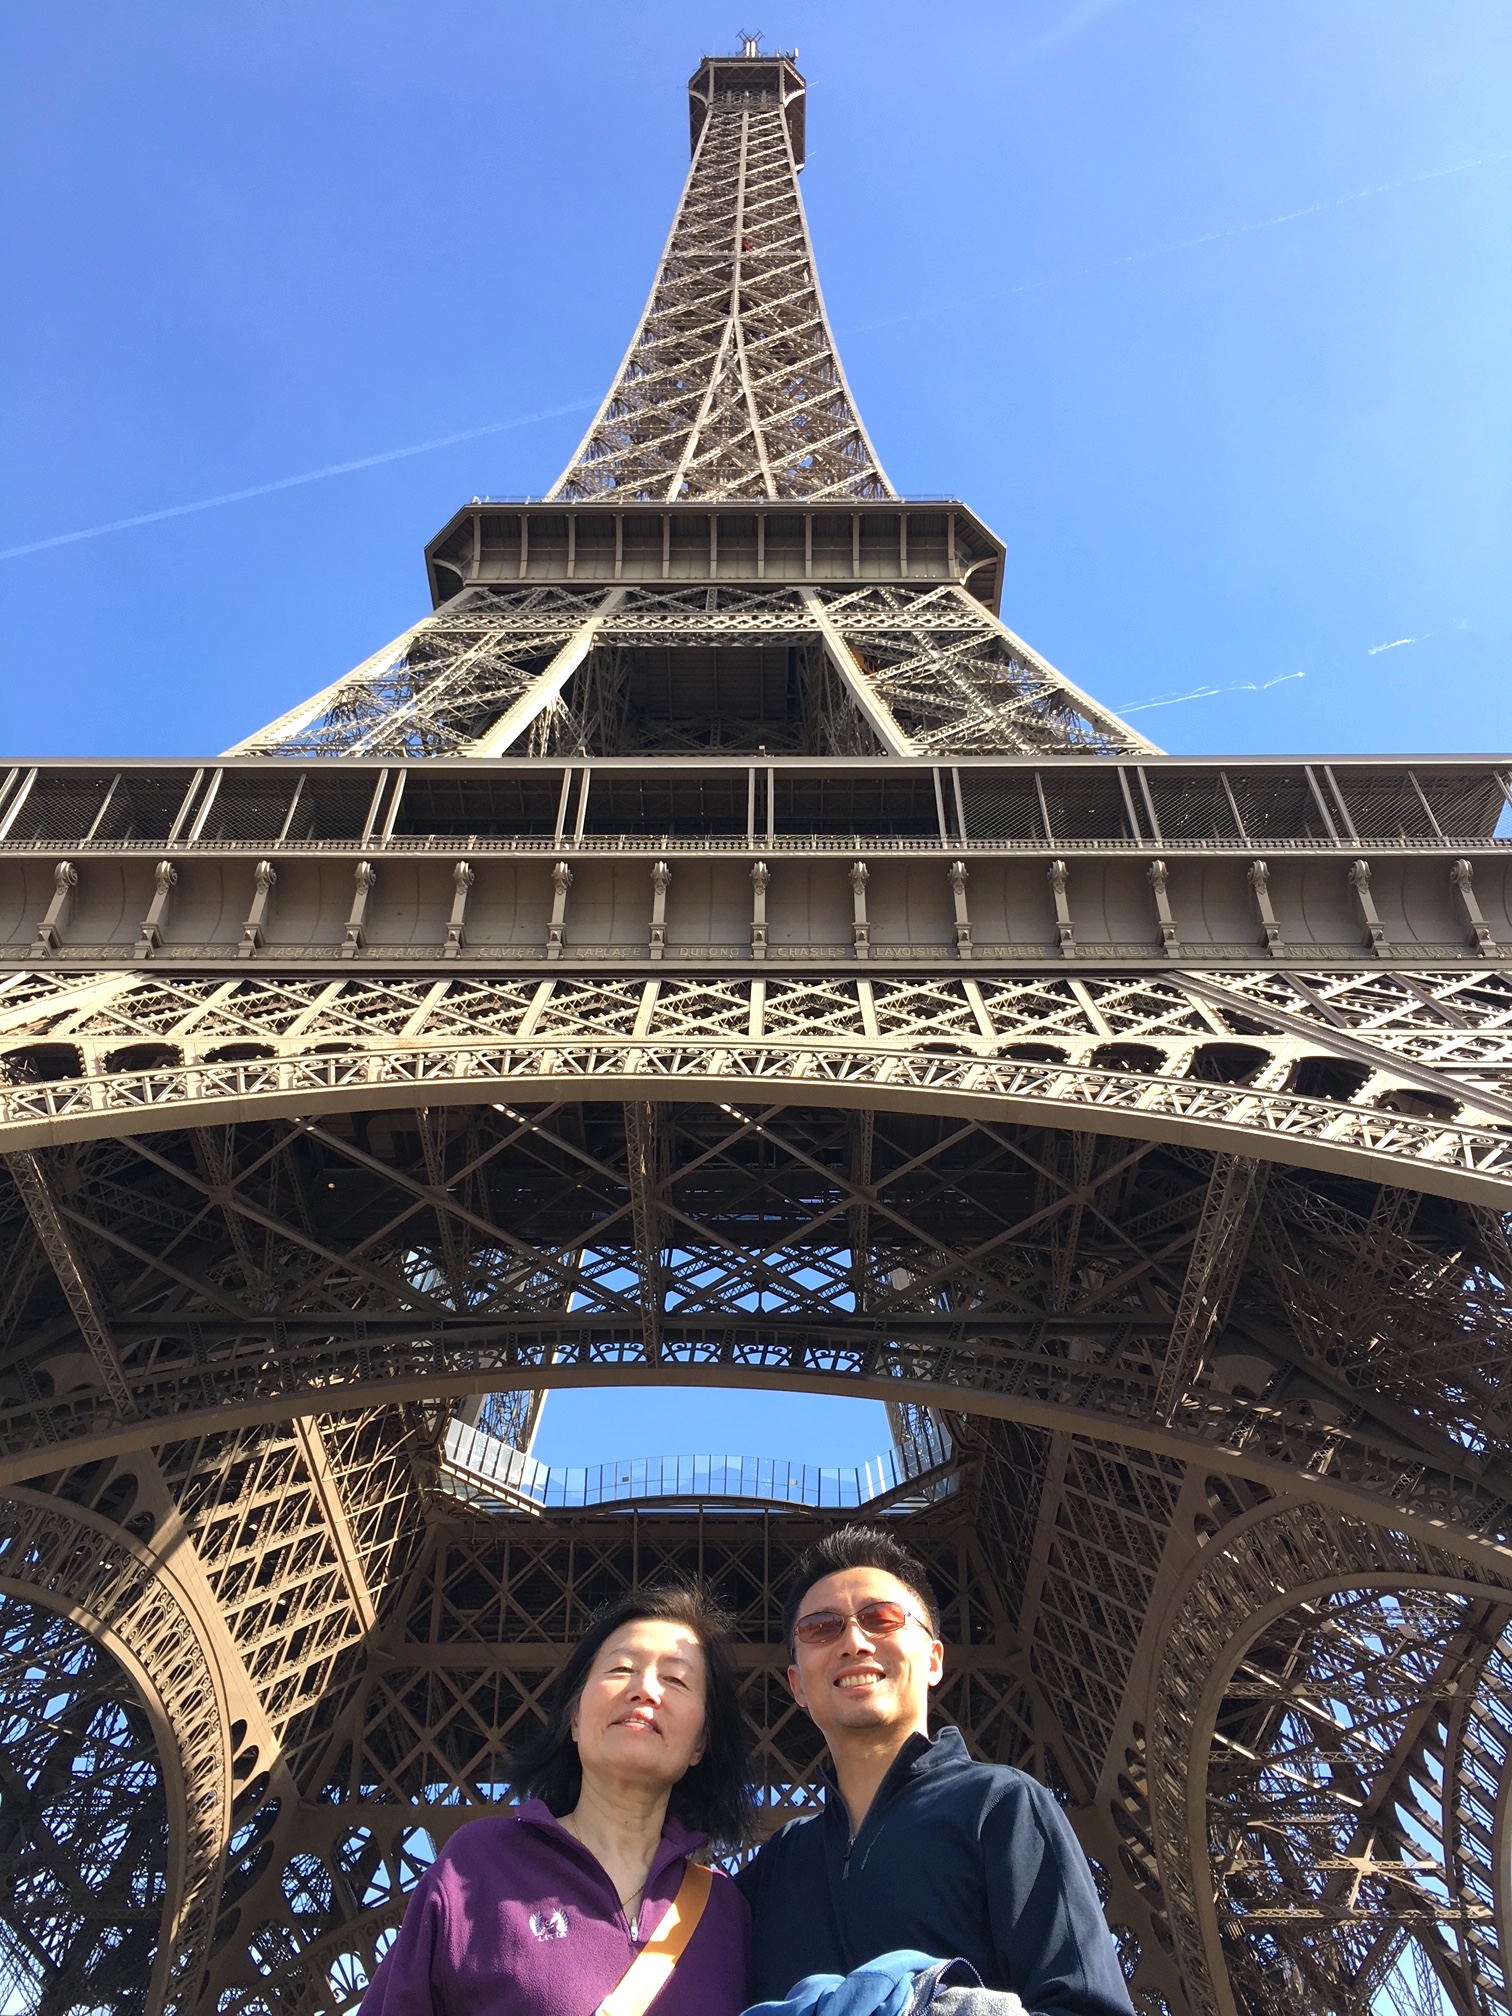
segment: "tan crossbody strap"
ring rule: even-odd
[[[689,1860],[677,1894],[654,1933],[618,1983],[602,2001],[595,2016],[644,2016],[656,1997],[666,1985],[699,1924],[710,1895],[714,1878],[711,1869]]]

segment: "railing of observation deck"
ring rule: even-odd
[[[687,1455],[630,1459],[587,1466],[550,1466],[464,1422],[452,1421],[445,1434],[442,1467],[444,1482],[458,1495],[491,1499],[516,1509],[541,1512],[581,1510],[640,1503],[746,1503],[816,1510],[854,1510],[905,1491],[917,1481],[922,1492],[933,1496],[946,1481],[938,1476],[952,1454],[948,1436],[934,1427],[855,1467],[793,1464],[782,1459],[733,1455]]]

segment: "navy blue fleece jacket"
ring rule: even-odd
[[[895,1758],[854,1841],[843,1800],[831,1781],[824,1810],[784,1826],[736,1879],[753,1908],[754,2000],[779,2000],[806,1974],[847,1972],[902,1946],[971,1962],[987,1987],[1016,1992],[1028,2012],[1064,2012],[1064,2016],[1130,2016],[1131,2004],[1085,1858],[1053,1795],[1020,1771],[973,1762],[958,1730],[945,1727],[932,1740],[916,1733]]]

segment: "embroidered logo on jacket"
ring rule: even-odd
[[[557,1907],[547,1912],[533,1912],[528,1920],[530,1929],[539,1942],[565,1938],[569,1931],[564,1913]]]

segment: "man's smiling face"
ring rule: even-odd
[[[911,1619],[894,1633],[867,1633],[857,1622],[848,1621],[838,1637],[826,1645],[795,1644],[787,1677],[795,1697],[831,1743],[849,1733],[896,1731],[900,1740],[915,1729],[926,1729],[929,1691],[942,1677],[943,1646],[934,1638],[919,1598],[886,1571],[855,1567],[824,1578],[809,1588],[799,1607],[799,1620],[827,1610],[851,1619],[868,1603],[883,1601],[900,1605]]]

